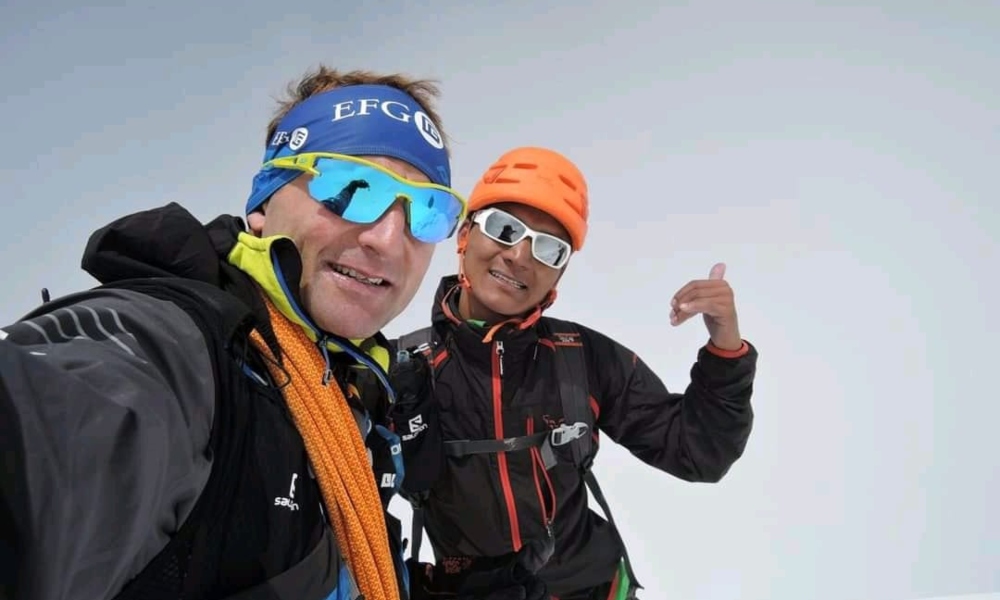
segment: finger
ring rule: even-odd
[[[671,306],[676,307],[684,298],[688,298],[692,294],[702,290],[725,290],[729,289],[729,284],[724,280],[693,280],[681,288],[674,294]]]
[[[676,302],[670,303],[675,310],[688,310],[683,306],[694,301],[705,299],[717,299],[723,302],[733,302],[733,294],[731,289],[726,285],[718,285],[720,286],[694,288],[684,293],[679,295],[675,298]]]
[[[670,314],[670,323],[674,326],[678,326],[682,324],[688,320],[692,317],[696,315],[696,313],[690,313],[682,311],[672,311]]]
[[[716,263],[712,268],[709,275],[709,280],[723,280],[726,271],[726,267],[725,263]]]
[[[703,314],[715,317],[724,317],[730,315],[733,311],[733,304],[729,302],[721,301],[715,298],[703,298],[683,304],[680,310],[680,314]]]
[[[678,298],[677,306],[673,309],[679,312],[689,312],[693,304],[699,302],[709,301],[725,305],[734,305],[734,299],[732,290],[726,286],[720,286],[712,288],[701,288],[695,289],[684,295]]]

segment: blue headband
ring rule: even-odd
[[[394,87],[379,85],[355,85],[335,89],[312,96],[290,110],[280,122],[264,153],[263,163],[278,157],[314,152],[330,152],[355,156],[376,155],[396,158],[411,164],[425,174],[431,182],[450,187],[450,166],[443,139],[433,122],[410,95]],[[300,175],[300,171],[285,169],[262,169],[254,178],[252,190],[246,206],[246,213],[250,214],[280,188]]]

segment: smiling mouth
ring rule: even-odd
[[[378,277],[371,277],[359,272],[352,268],[330,263],[330,268],[334,271],[340,274],[365,284],[377,287],[381,287],[391,285],[384,278]]]
[[[527,285],[500,272],[493,270],[489,270],[489,274],[496,279],[508,285],[520,290],[527,290]]]

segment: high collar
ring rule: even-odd
[[[441,339],[451,339],[463,355],[481,360],[488,360],[498,344],[503,346],[505,361],[532,357],[539,338],[537,324],[533,321],[530,325],[522,326],[519,320],[511,320],[497,327],[462,319],[458,310],[460,294],[469,292],[462,288],[457,275],[450,275],[442,278],[437,289],[432,310],[432,322]]]
[[[301,260],[296,247],[290,238],[279,236],[260,238],[241,231],[227,257],[228,262],[253,278],[282,314],[303,329],[308,337],[318,346],[321,352],[345,352],[365,365],[374,359],[381,372],[387,370],[390,356],[388,342],[380,332],[368,339],[350,340],[325,331],[316,324],[303,309],[300,296]]]
[[[234,267],[249,276],[285,316],[303,328],[328,360],[330,353],[345,354],[374,371],[392,396],[386,373],[389,360],[389,344],[381,332],[366,340],[349,340],[324,331],[316,325],[301,308],[299,293],[301,273],[301,259],[293,242],[287,237],[256,238],[248,233],[241,218],[223,215],[204,226],[188,211],[175,202],[166,206],[125,216],[96,231],[89,240],[82,259],[82,267],[103,284],[133,278],[160,277],[179,277],[201,281],[226,289],[233,285],[233,277],[227,274]]]

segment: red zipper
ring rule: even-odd
[[[556,505],[556,496],[554,487],[550,478],[543,459],[538,448],[534,447],[530,449],[532,463],[532,467],[536,490],[539,502],[540,511],[543,523],[548,531],[551,531],[552,524],[554,520]],[[534,419],[530,417],[527,420],[527,433],[529,436],[535,434]],[[546,484],[546,488],[549,492],[549,503],[546,502],[545,495],[542,489],[542,484],[538,473],[541,472]]]
[[[522,543],[514,495],[510,481],[506,452],[497,452],[500,481],[506,503],[510,524],[511,538],[514,552],[520,550]],[[494,353],[492,359],[492,383],[495,435],[496,439],[500,440],[504,439],[502,404],[503,348],[503,342],[494,342]]]

